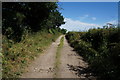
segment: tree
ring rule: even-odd
[[[58,27],[62,25],[60,24],[64,24],[64,18],[58,10],[58,6],[56,2],[14,2],[8,3],[10,2],[4,2],[2,5],[2,11],[3,9],[2,13],[3,15],[2,19],[3,23],[2,21],[3,27],[3,35],[5,35],[10,39],[14,39],[16,41],[20,41],[23,34],[25,30],[31,30],[31,32],[37,32],[41,30],[41,29],[45,29],[54,28],[57,26]]]

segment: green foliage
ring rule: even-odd
[[[2,59],[2,69],[3,67],[2,76],[4,78],[18,78],[24,71],[25,66],[29,64],[31,61],[32,60],[36,58],[37,56],[37,55],[41,54],[43,50],[47,48],[48,45],[50,45],[50,43],[56,40],[56,39],[60,34],[57,30],[55,34],[51,34],[46,31],[48,30],[43,30],[42,32],[38,32],[34,34],[29,34],[28,37],[27,35],[25,39],[18,43],[14,43],[13,41],[8,39],[4,36],[3,37],[3,42],[2,49],[3,47],[2,54],[3,58]]]
[[[69,32],[66,34],[66,38],[68,39],[68,42],[72,43],[73,42],[80,39],[80,36],[83,34],[85,34],[85,32]]]
[[[91,29],[87,32],[82,33],[82,34],[79,32],[71,32],[67,33],[66,37],[68,40],[68,41],[75,50],[88,61],[90,65],[93,70],[94,73],[102,78],[102,80],[107,80],[105,79],[114,80],[112,79],[116,80],[119,80],[120,78],[119,76],[120,72],[120,63],[118,62],[120,59],[120,32],[119,28],[112,28],[108,29]],[[76,36],[79,35],[81,36]]]
[[[22,36],[24,35],[24,31],[35,32],[41,31],[43,29],[49,30],[49,29],[58,27],[65,23],[64,20],[64,18],[58,10],[58,6],[56,2],[41,2],[43,3],[39,2],[33,2],[35,3],[29,2],[14,2],[8,3],[10,2],[6,2],[2,4],[2,12],[3,16],[2,18],[2,22],[3,26],[2,24],[3,32],[2,30],[3,35],[4,35],[9,39],[16,41],[14,42],[19,42],[23,39]]]
[[[65,29],[61,29],[61,33],[66,34],[67,30]]]
[[[25,65],[26,65],[40,53],[53,41],[62,33],[66,33],[63,30],[58,27],[65,23],[64,21],[64,17],[61,14],[58,9],[58,4],[55,2],[33,2],[35,3],[29,2],[10,2],[12,3],[7,2],[3,2],[2,5],[2,30],[3,38],[2,43],[3,51],[2,49],[3,65],[3,77],[6,78],[13,78],[17,77],[21,74],[23,70]]]
[[[53,34],[55,33],[51,30],[53,29],[49,29],[49,33]]]

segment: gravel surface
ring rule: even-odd
[[[84,61],[82,57],[77,54],[73,49],[74,48],[70,47],[65,37],[64,38],[64,44],[60,52],[60,61],[59,68],[58,72],[55,72],[55,65],[57,48],[60,42],[60,40],[63,35],[59,37],[56,41],[52,43],[48,49],[44,51],[44,54],[42,54],[34,61],[28,66],[27,71],[27,72],[22,74],[21,78],[54,78],[54,74],[57,73],[57,78],[85,78],[85,80],[96,80],[96,79],[91,72],[87,69],[89,65],[88,64],[88,63]]]

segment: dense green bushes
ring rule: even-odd
[[[108,29],[91,29],[87,32],[85,32],[81,34],[81,32],[70,32],[66,35],[66,39],[67,38],[69,43],[74,47],[77,52],[81,55],[88,61],[90,65],[93,70],[93,71],[96,75],[101,77],[102,79],[103,80],[107,80],[105,79],[112,80],[119,80],[120,78],[119,76],[120,72],[120,61],[119,63],[120,59],[120,29],[116,28],[112,28]],[[75,36],[78,35],[80,36]]]

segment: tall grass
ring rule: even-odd
[[[3,59],[2,65],[3,63],[2,69],[3,67],[2,76],[4,78],[17,78],[23,73],[26,66],[40,54],[44,51],[45,48],[46,50],[47,46],[48,46],[52,43],[51,42],[55,41],[57,37],[58,38],[60,34],[60,33],[56,31],[56,33],[54,34],[48,33],[48,31],[40,31],[42,32],[38,32],[34,34],[29,34],[29,35],[25,37],[25,39],[18,43],[14,43],[12,40],[8,40],[3,34],[3,40],[2,45],[3,43],[2,48],[3,46],[2,54],[3,52],[3,57],[2,61]]]

